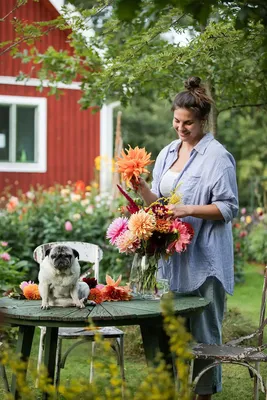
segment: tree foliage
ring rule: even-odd
[[[13,56],[21,59],[22,63],[33,63],[34,69],[41,81],[40,90],[44,79],[49,79],[52,93],[57,93],[57,82],[70,83],[75,80],[80,81],[82,90],[81,107],[100,106],[111,99],[120,100],[123,107],[132,102],[133,108],[124,112],[123,127],[126,142],[136,145],[136,136],[131,138],[132,132],[142,133],[138,139],[140,145],[150,146],[154,155],[172,135],[169,129],[171,122],[166,105],[183,86],[183,82],[188,76],[196,75],[200,76],[215,99],[214,120],[216,124],[218,118],[220,130],[219,138],[236,157],[239,169],[239,178],[245,188],[242,193],[244,200],[248,194],[248,178],[257,174],[265,175],[264,162],[266,154],[262,145],[264,128],[266,123],[265,116],[259,116],[259,109],[265,109],[267,104],[267,87],[265,78],[267,67],[267,7],[264,1],[256,0],[223,1],[213,0],[204,1],[186,0],[138,0],[134,1],[122,0],[70,0],[77,6],[81,7],[79,11],[64,5],[61,15],[54,21],[38,21],[30,24],[26,21],[12,20],[16,34],[15,41],[0,44],[0,55],[10,51]],[[38,40],[45,34],[57,29],[66,30],[72,51],[56,51],[52,46],[42,55],[38,49]],[[185,44],[170,42],[163,34],[173,32],[178,36],[187,33],[189,42]],[[20,0],[17,7],[24,7],[28,0]],[[29,76],[22,71],[18,79],[22,80]],[[27,44],[27,49],[21,47],[22,42]],[[5,15],[1,21],[5,23]]]

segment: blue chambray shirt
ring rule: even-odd
[[[162,259],[159,264],[159,275],[169,280],[171,290],[183,293],[194,291],[202,285],[208,277],[216,277],[222,284],[224,288],[229,294],[233,294],[234,282],[234,271],[232,226],[231,221],[238,213],[238,194],[235,169],[235,161],[233,156],[208,132],[192,150],[188,161],[174,183],[173,189],[179,184],[178,190],[182,195],[184,204],[199,205],[216,204],[225,220],[215,221],[191,217],[182,219],[192,225],[195,233],[192,241],[185,252],[179,254],[175,253],[167,261]],[[161,178],[177,159],[178,149],[181,144],[181,140],[175,140],[161,151],[156,160],[153,172],[152,192],[161,198],[160,187]]]

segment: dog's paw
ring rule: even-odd
[[[77,308],[81,308],[79,309],[85,308],[85,304],[84,304],[83,300],[80,300],[75,303],[74,304]]]
[[[50,307],[48,303],[45,303],[41,305],[41,309],[46,310],[50,309]]]

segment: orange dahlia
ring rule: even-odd
[[[170,220],[162,219],[163,218],[159,218],[157,219],[156,220],[156,230],[162,233],[169,233],[171,231],[171,227],[172,223]]]
[[[93,301],[98,304],[102,303],[104,300],[103,293],[102,295],[102,290],[101,290],[97,288],[93,288],[92,290],[91,288],[88,299]]]
[[[29,284],[23,288],[23,293],[26,298],[26,299],[31,300],[39,300],[41,298],[40,295],[39,291],[38,286],[37,284]]]
[[[154,215],[146,213],[144,210],[140,210],[140,211],[134,214],[132,214],[129,220],[128,225],[129,230],[134,234],[137,238],[147,240],[152,236],[152,234],[156,227],[156,219]]]
[[[133,149],[129,145],[129,149],[125,149],[127,154],[122,149],[121,153],[121,157],[117,157],[116,165],[117,167],[117,171],[122,174],[122,179],[128,183],[132,180],[135,182],[138,182],[139,176],[143,173],[150,173],[145,167],[153,162],[150,159],[151,153],[147,153],[145,149],[141,147],[141,149],[137,146]]]

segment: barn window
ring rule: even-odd
[[[46,113],[47,102],[45,98],[28,97],[20,96],[0,96],[0,171],[19,172],[46,172]]]

